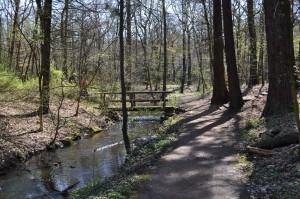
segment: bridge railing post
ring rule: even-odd
[[[129,96],[130,101],[131,105],[131,109],[132,108],[136,106],[135,97],[135,93],[130,93],[128,94]]]

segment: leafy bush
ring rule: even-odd
[[[22,82],[20,78],[17,75],[10,71],[1,67],[0,68],[0,91],[2,94],[2,98],[3,96],[6,100],[10,100],[12,98],[18,99],[16,98],[27,96],[25,97],[35,96],[38,92],[38,79],[33,78],[25,82]]]

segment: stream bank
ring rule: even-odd
[[[0,176],[4,175],[9,171],[20,165],[33,156],[40,153],[45,150],[53,138],[56,130],[57,112],[58,99],[52,97],[50,107],[50,113],[43,116],[43,131],[39,131],[39,119],[34,110],[38,105],[38,101],[35,99],[27,99],[30,101],[19,100],[12,102],[3,102],[0,107],[0,128]],[[85,102],[81,103],[78,116],[74,116],[77,103],[73,100],[65,99],[63,105],[60,110],[60,123],[56,146],[59,148],[63,146],[62,142],[69,136],[71,140],[85,137],[92,133],[95,131],[99,132],[106,129],[114,123],[117,115],[106,113],[99,109],[95,108],[90,104]]]
[[[148,139],[136,139],[133,143],[134,147],[131,154],[127,156],[125,161],[120,168],[118,172],[113,175],[109,177],[96,179],[85,186],[71,193],[71,198],[77,199],[91,197],[95,196],[96,197],[103,196],[103,198],[123,198],[134,197],[134,189],[142,182],[149,179],[149,175],[144,172],[150,169],[161,155],[167,150],[176,139],[178,127],[181,125],[181,116],[173,116],[164,122],[159,128],[152,132],[150,138],[148,134]]]
[[[17,199],[26,198],[30,199],[37,198],[54,198],[58,199],[67,197],[73,189],[82,187],[96,178],[104,178],[112,175],[119,171],[120,167],[124,162],[126,153],[122,141],[122,134],[121,132],[122,122],[117,122],[109,128],[88,138],[76,141],[70,147],[61,148],[54,151],[44,151],[33,157],[22,165],[19,166],[13,171],[0,178],[0,198],[12,198]],[[132,116],[130,120],[128,127],[130,135],[134,142],[133,144],[137,147],[139,144],[152,139],[151,132],[156,132],[160,125],[159,117],[147,116]],[[14,187],[18,187],[17,191]]]

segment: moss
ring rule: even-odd
[[[81,139],[81,134],[77,132],[75,132],[71,134],[72,140],[75,141]]]
[[[61,139],[61,143],[65,146],[69,146],[72,145],[72,142],[77,140],[81,139],[81,134],[76,132],[72,133],[71,135],[66,137],[62,140]]]
[[[103,129],[101,127],[95,126],[96,127],[92,127],[91,130],[93,134],[96,133],[98,133],[102,131]]]
[[[70,146],[72,144],[72,140],[73,141],[71,136],[67,136],[69,137],[66,137],[62,140],[61,141],[64,146]]]

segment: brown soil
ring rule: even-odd
[[[40,124],[39,123],[39,118],[35,113],[38,107],[38,100],[34,99],[18,100],[7,102],[2,102],[0,108],[0,121],[1,125],[0,140],[0,170],[12,168],[13,166],[22,162],[40,151],[45,150],[47,145],[51,142],[54,136],[56,127],[58,107],[59,102],[57,98],[51,98],[50,113],[44,116],[43,121],[44,131],[39,131]],[[111,120],[103,115],[101,111],[90,106],[84,105],[85,103],[81,103],[78,116],[74,116],[77,104],[76,102],[68,99],[65,99],[62,107],[60,111],[60,123],[59,132],[56,144],[61,145],[60,140],[75,132],[83,134],[88,133],[88,129],[92,127],[100,127],[104,128],[108,126]]]
[[[282,198],[299,198],[299,193],[294,186],[297,179],[295,176],[297,163],[296,158],[287,155],[287,147],[275,149],[276,153],[274,157],[267,158],[247,153],[246,147],[249,143],[245,139],[241,139],[248,133],[245,129],[245,121],[260,118],[266,99],[266,95],[267,87],[256,86],[251,89],[244,89],[243,95],[248,99],[242,109],[237,114],[228,110],[228,105],[220,106],[210,106],[210,95],[204,99],[200,99],[193,94],[188,94],[181,97],[181,106],[188,111],[182,115],[184,118],[179,129],[179,137],[167,154],[165,154],[157,164],[151,168],[151,179],[138,188],[138,194],[137,198],[147,199],[180,198],[200,199],[211,198],[226,198],[230,199],[237,198],[273,198],[282,194],[289,195]],[[261,126],[256,129],[256,136],[267,128],[262,122]],[[275,179],[273,175],[274,171],[279,177]],[[269,165],[270,170],[264,167]]]

